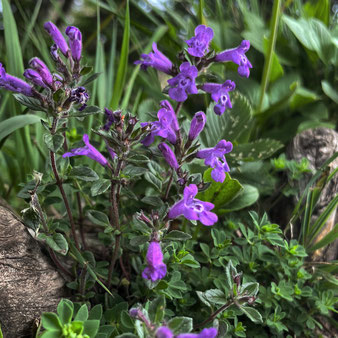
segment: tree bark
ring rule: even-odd
[[[65,294],[64,286],[65,282],[61,276],[56,270],[49,259],[42,253],[38,244],[29,234],[24,225],[20,222],[19,218],[6,208],[0,205],[0,318],[1,328],[5,338],[33,337],[34,323],[38,323],[42,312],[51,311],[55,311],[58,303]]]

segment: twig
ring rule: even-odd
[[[232,301],[224,305],[217,310],[213,313],[204,321],[202,323],[195,326],[194,325],[194,329],[199,328],[204,326],[215,318],[218,314],[222,312],[228,308],[235,303]]]

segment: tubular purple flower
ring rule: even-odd
[[[89,95],[87,92],[85,87],[80,86],[80,87],[75,88],[71,91],[70,100],[73,102],[81,104],[81,106],[78,110],[82,110],[86,107],[86,103],[89,99]]]
[[[34,84],[41,87],[46,88],[47,88],[46,84],[44,83],[42,78],[38,72],[32,69],[26,69],[24,73],[23,72],[24,77],[25,77],[29,80]]]
[[[24,81],[14,76],[7,74],[4,67],[3,67],[1,63],[0,64],[0,87],[18,93],[20,93],[27,96],[32,97],[34,96],[34,92],[33,87]]]
[[[250,74],[250,68],[252,68],[252,66],[245,54],[249,49],[250,47],[250,42],[247,40],[243,40],[239,46],[235,48],[223,51],[215,56],[215,61],[218,62],[226,62],[231,61],[239,65],[238,70],[239,75],[248,78]]]
[[[148,54],[141,54],[141,58],[144,60],[138,60],[133,63],[135,64],[139,64],[141,65],[141,69],[145,70],[149,67],[151,67],[163,72],[169,75],[172,75],[172,68],[173,66],[171,61],[162,53],[157,49],[157,45],[154,41],[152,46],[153,50],[154,51]]]
[[[64,158],[69,157],[81,155],[85,156],[97,162],[103,166],[107,166],[108,162],[106,158],[93,146],[89,143],[89,138],[87,134],[83,134],[83,141],[86,145],[83,147],[72,149],[71,151],[64,154],[63,155]]]
[[[217,336],[218,330],[215,328],[205,328],[198,334],[189,333],[181,334],[177,335],[176,338],[214,338]]]
[[[68,26],[65,32],[66,34],[69,38],[69,43],[73,60],[78,62],[81,58],[82,46],[82,35],[80,30],[76,27],[72,26]]]
[[[54,61],[58,61],[59,59],[58,49],[59,49],[57,45],[55,44],[53,44],[50,48],[50,54],[52,58]]]
[[[45,29],[52,38],[54,42],[65,56],[69,56],[68,55],[69,48],[67,43],[61,32],[59,30],[53,23],[49,21],[44,24],[44,27]]]
[[[184,188],[183,199],[177,202],[170,210],[168,214],[168,218],[172,219],[176,218],[181,215],[190,220],[199,220],[203,224],[207,226],[213,225],[218,219],[217,215],[209,211],[214,208],[214,204],[207,202],[202,201],[194,198],[198,192],[197,186],[195,184],[191,184]]]
[[[173,338],[174,336],[172,332],[168,327],[162,326],[157,329],[155,337],[158,338]]]
[[[179,130],[179,127],[176,115],[170,103],[166,100],[160,102],[160,106],[162,107],[158,112],[157,117],[158,115],[158,121],[150,122],[151,128],[150,132],[141,142],[146,146],[148,146],[154,142],[155,136],[159,136],[168,140],[171,144],[175,145],[177,140],[176,132]],[[149,124],[141,123],[142,128]]]
[[[214,34],[212,29],[203,25],[200,25],[195,28],[195,36],[188,40],[186,40],[186,42],[189,46],[188,51],[189,54],[196,57],[203,57],[208,50],[210,41],[213,39]]]
[[[170,98],[178,102],[183,102],[188,98],[188,94],[197,94],[198,90],[195,83],[195,79],[198,75],[198,71],[196,67],[189,64],[189,62],[183,62],[180,67],[180,72],[177,76],[172,78],[167,81],[170,86],[169,93]]]
[[[33,57],[29,62],[29,64],[32,68],[38,72],[41,77],[43,81],[47,86],[52,87],[53,83],[53,77],[51,73],[48,68],[43,61],[36,57]]]
[[[192,141],[193,140],[198,136],[203,129],[205,125],[206,121],[206,117],[204,113],[205,112],[200,111],[195,114],[191,122],[188,138]]]
[[[149,245],[146,257],[148,266],[145,268],[142,274],[142,278],[150,280],[154,282],[165,277],[167,271],[167,267],[166,266],[163,262],[163,256],[160,243],[156,241],[151,241]]]
[[[173,169],[177,170],[179,167],[176,157],[174,153],[168,145],[163,142],[158,145],[159,150],[162,152],[162,153],[166,161]]]
[[[211,173],[211,177],[217,182],[223,182],[225,178],[225,172],[229,172],[230,170],[225,158],[224,154],[231,152],[233,147],[232,143],[222,140],[213,148],[209,148],[203,149],[197,152],[196,157],[204,160],[205,165],[209,166],[213,169]]]
[[[232,106],[228,92],[234,90],[236,86],[234,82],[230,80],[226,80],[223,84],[207,83],[206,83],[202,86],[202,90],[207,91],[205,92],[211,93],[211,96],[214,101],[219,103],[215,105],[214,110],[214,112],[218,115],[222,115],[226,109],[227,108],[232,108]]]

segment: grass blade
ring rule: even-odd
[[[110,107],[114,110],[118,107],[122,94],[126,78],[127,69],[128,63],[129,48],[130,32],[130,21],[129,4],[129,0],[127,0],[126,4],[125,19],[122,46],[119,64],[117,74],[114,85],[114,91]]]
[[[317,250],[331,243],[338,238],[338,224],[336,224],[332,230],[323,238],[314,245],[306,250],[309,252],[312,252]]]

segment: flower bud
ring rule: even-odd
[[[72,26],[68,26],[65,33],[69,38],[69,43],[73,60],[78,62],[81,58],[82,44],[82,35],[80,31],[77,27]]]
[[[170,166],[171,167],[176,170],[180,167],[179,166],[176,157],[174,153],[168,145],[162,142],[158,146],[159,149],[162,153],[165,159]]]
[[[204,113],[205,112],[199,111],[201,112],[196,113],[191,122],[189,134],[189,140],[194,140],[200,133],[203,129],[205,125],[206,121],[206,117]]]
[[[129,315],[134,318],[138,318],[139,314],[139,309],[137,308],[131,308],[129,311]]]
[[[35,70],[37,71],[42,79],[42,80],[47,86],[52,87],[53,82],[53,78],[51,73],[48,68],[43,61],[36,57],[35,57],[29,61],[29,65]]]
[[[56,26],[51,22],[47,22],[43,25],[45,29],[52,38],[54,42],[59,48],[64,55],[67,56],[69,49],[68,45],[62,34]]]
[[[42,78],[37,71],[36,71],[32,69],[26,69],[23,75],[34,84],[41,87],[45,88],[47,87],[45,83],[44,83]]]

